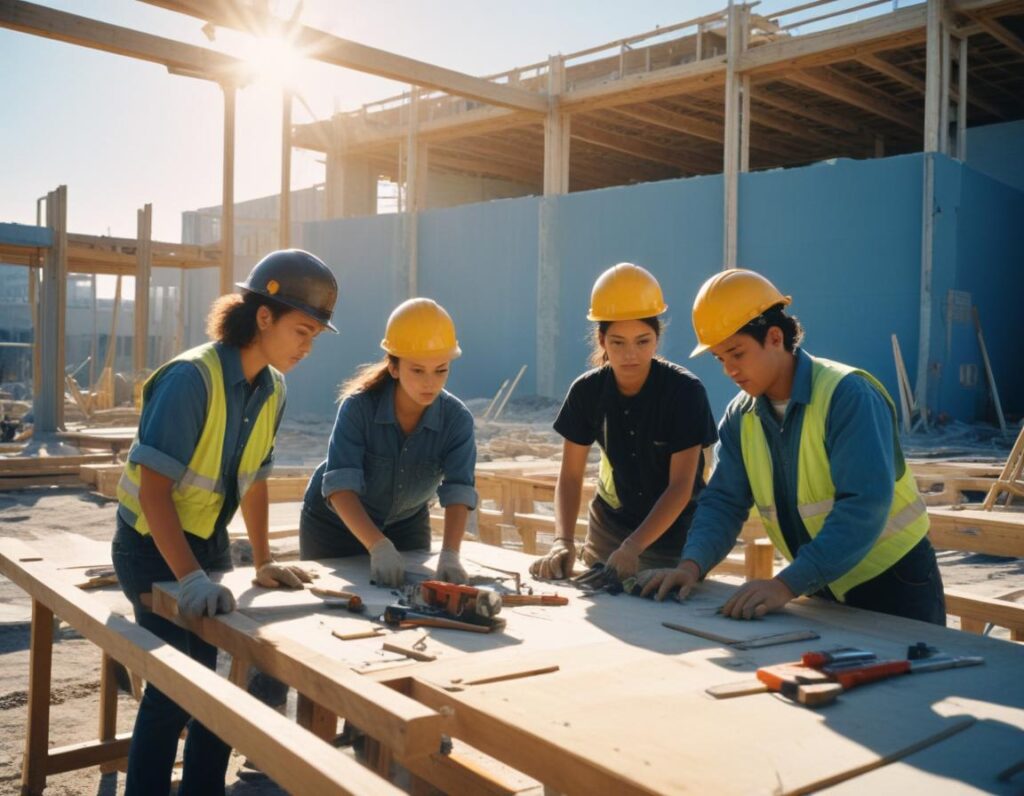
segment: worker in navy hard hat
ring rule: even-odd
[[[339,409],[325,459],[316,470],[307,488],[300,520],[300,556],[305,560],[370,553],[370,578],[379,585],[400,586],[406,577],[402,551],[431,549],[429,502],[436,496],[444,510],[443,540],[436,567],[436,579],[461,584],[468,580],[458,554],[470,511],[476,507],[475,475],[476,450],[473,417],[461,401],[445,389],[453,361],[462,354],[449,312],[432,299],[417,297],[402,303],[390,314],[381,343],[384,359],[362,368],[342,386]]]
[[[573,381],[553,427],[563,438],[563,454],[556,488],[555,539],[549,552],[532,563],[530,570],[535,577],[557,579],[571,577],[576,556],[575,528],[581,501],[583,480],[590,449],[597,442],[601,454],[596,495],[589,505],[587,534],[580,554],[586,567],[601,563],[625,580],[641,569],[674,565],[681,553],[697,496],[703,488],[703,449],[715,442],[715,427],[704,386],[691,372],[656,355],[662,331],[661,316],[667,309],[659,282],[645,268],[623,262],[602,272],[593,287],[588,319],[594,322],[591,369]]]
[[[285,407],[285,375],[307,357],[322,330],[336,331],[331,322],[338,286],[329,268],[313,254],[295,249],[270,253],[255,266],[239,292],[219,297],[206,318],[210,342],[181,353],[157,369],[143,384],[140,422],[118,489],[117,525],[112,544],[112,561],[122,589],[133,605],[137,623],[210,668],[216,665],[217,650],[192,633],[153,614],[141,600],[155,582],[178,580],[178,613],[189,618],[231,612],[236,598],[216,574],[232,568],[227,527],[237,509],[241,508],[252,550],[255,585],[270,588],[299,588],[312,577],[304,568],[274,561],[268,542],[268,477],[272,467],[275,438]],[[150,683],[140,703],[128,756],[126,795],[168,793],[178,739],[188,723],[181,792],[223,793],[230,748]]]
[[[726,269],[708,278],[696,296],[692,316],[697,342],[692,357],[709,351],[721,363],[724,374],[740,388],[719,425],[718,464],[698,507],[680,563],[674,568],[641,573],[644,593],[684,598],[730,550],[754,506],[772,542],[789,564],[773,577],[748,580],[722,607],[723,614],[738,619],[757,618],[782,608],[796,596],[808,595],[865,609],[945,625],[943,583],[928,536],[928,514],[900,446],[894,403],[881,383],[864,370],[809,354],[802,346],[803,327],[786,309],[793,302],[763,275],[747,269]]]

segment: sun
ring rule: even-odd
[[[293,85],[303,58],[289,39],[279,36],[252,37],[245,42],[244,51],[241,56],[259,81],[282,86],[288,88]]]

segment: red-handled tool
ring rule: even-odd
[[[894,660],[870,663],[860,667],[839,669],[829,675],[846,690],[868,683],[907,673],[920,673],[982,664],[985,660],[979,656],[942,656],[916,660]]]
[[[876,654],[867,650],[852,648],[837,648],[839,649],[805,652],[801,657],[802,665],[814,668],[820,668],[827,665],[846,665],[858,662],[876,661]]]

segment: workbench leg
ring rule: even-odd
[[[302,694],[297,693],[296,720],[299,725],[310,731],[318,737],[329,742],[333,741],[337,734],[337,716],[331,712]]]
[[[116,675],[116,668],[119,664],[104,651],[101,657],[100,682],[100,704],[98,737],[100,741],[106,741],[113,740],[116,736],[116,728],[118,701],[118,687]],[[117,762],[109,761],[100,765],[100,771],[104,774],[118,770]]]
[[[30,637],[30,666],[28,696],[28,716],[22,779],[22,796],[42,795],[46,782],[48,755],[49,713],[51,682],[54,613],[39,601],[33,601]]]
[[[364,747],[367,765],[380,776],[389,781],[391,778],[391,770],[392,755],[390,750],[375,739],[367,735],[364,740]]]
[[[244,690],[247,688],[249,663],[237,656],[233,656],[231,661],[228,679],[234,685]]]
[[[769,539],[756,539],[747,543],[744,548],[745,566],[745,575],[747,580],[764,579],[772,579],[774,572],[774,547]]]
[[[961,631],[977,634],[984,634],[986,623],[982,620],[975,619],[973,618],[961,617],[960,627]]]

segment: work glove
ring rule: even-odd
[[[304,583],[311,583],[313,578],[318,576],[317,573],[311,573],[300,567],[295,565],[280,564],[272,560],[263,564],[259,567],[253,580],[254,584],[267,588],[284,587],[294,589],[301,589]]]
[[[559,579],[571,577],[575,558],[575,546],[573,542],[560,539],[555,540],[547,554],[533,561],[530,567],[530,574],[535,577],[546,579]]]
[[[634,576],[638,572],[640,551],[636,544],[627,539],[614,551],[610,554],[605,563],[606,569],[614,570],[621,580]]]
[[[437,580],[457,584],[466,584],[468,581],[468,576],[460,561],[459,553],[456,551],[444,549],[440,553],[436,575]]]
[[[212,582],[202,569],[197,569],[187,575],[179,581],[178,611],[183,617],[194,618],[231,612],[236,608],[235,598],[226,586]]]
[[[403,557],[397,550],[391,540],[385,537],[378,542],[370,549],[371,565],[371,579],[379,586],[397,587],[403,585],[405,573],[405,563]]]

